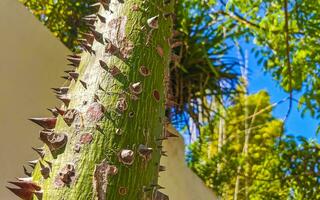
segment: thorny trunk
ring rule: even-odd
[[[125,199],[130,200],[168,199],[168,197],[157,190],[161,188],[157,183],[158,172],[164,170],[164,166],[159,166],[161,152],[161,141],[170,136],[165,129],[166,122],[165,113],[165,72],[169,64],[170,56],[170,47],[169,40],[171,36],[173,1],[167,0],[101,0],[95,5],[99,9],[98,14],[84,17],[92,31],[84,35],[83,46],[85,52],[80,55],[70,56],[71,65],[75,66],[75,70],[68,71],[69,75],[70,85],[54,89],[58,96],[65,104],[60,108],[51,110],[56,117],[50,118],[36,118],[30,119],[44,128],[40,133],[40,138],[45,144],[45,148],[34,149],[40,154],[39,159],[28,162],[33,169],[32,178],[21,179],[11,183],[19,187],[11,190],[23,199],[66,200],[86,200],[90,199],[107,200]]]

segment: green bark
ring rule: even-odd
[[[99,12],[102,17],[95,22],[95,30],[103,35],[103,41],[97,33],[92,46],[93,53],[86,52],[81,55],[81,61],[76,70],[79,74],[78,80],[72,80],[67,95],[70,100],[69,105],[61,107],[68,112],[58,116],[54,133],[59,134],[65,133],[68,139],[66,145],[62,148],[53,146],[48,142],[45,149],[46,154],[44,158],[40,159],[32,175],[34,182],[41,187],[43,200],[63,199],[68,200],[106,199],[110,200],[125,199],[129,200],[156,199],[157,182],[161,152],[161,140],[164,136],[165,110],[165,96],[164,75],[170,59],[170,47],[169,40],[171,36],[172,22],[171,15],[166,15],[173,11],[173,1],[153,0],[132,0],[120,1],[112,0],[108,6],[100,7]],[[147,149],[143,152],[139,151],[141,145],[152,149],[152,154],[148,156],[151,149]],[[111,47],[106,53],[106,46],[111,44],[116,45],[115,52]],[[112,74],[111,69],[120,69],[120,74]],[[123,153],[123,161],[119,157],[121,150],[131,150]],[[45,171],[50,168],[49,177],[45,178]],[[144,73],[146,68],[150,70],[150,75]],[[46,161],[52,162],[52,169],[49,165]],[[133,162],[131,163],[131,153],[133,153]]]

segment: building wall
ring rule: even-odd
[[[37,155],[31,150],[31,146],[39,147],[41,144],[38,139],[39,133],[39,128],[35,125],[27,120],[28,118],[46,116],[50,115],[45,108],[50,108],[59,104],[50,90],[50,88],[63,85],[63,80],[58,78],[63,75],[63,71],[67,69],[65,56],[69,53],[68,49],[55,38],[54,38],[50,32],[27,11],[27,9],[16,0],[0,0],[0,98],[0,199],[17,199],[5,187],[7,181],[23,175],[22,165],[25,165],[27,160],[37,159]],[[181,139],[164,144],[171,158],[162,160],[169,170],[161,175],[161,184],[167,187],[166,192],[171,196],[171,200],[197,200],[214,199],[213,194],[205,188],[199,179],[184,165],[183,156],[183,143]]]
[[[213,192],[205,186],[201,179],[188,168],[185,162],[184,151],[184,144],[183,140],[180,136],[179,138],[171,138],[163,142],[164,150],[167,151],[168,157],[161,157],[161,164],[165,166],[167,170],[160,173],[159,185],[166,187],[163,191],[165,194],[169,194],[170,200],[216,200],[217,198]]]
[[[48,116],[47,109],[58,104],[49,88],[60,86],[63,82],[58,77],[63,75],[63,71],[66,67],[66,63],[65,56],[68,52],[67,48],[56,39],[52,35],[27,9],[16,0],[0,0],[0,98],[0,186],[0,200],[11,200],[18,199],[9,192],[5,187],[7,181],[23,175],[22,165],[26,164],[25,161],[37,158],[36,154],[31,150],[31,146],[39,147],[41,144],[38,139],[39,135],[39,128],[26,119],[33,117]]]

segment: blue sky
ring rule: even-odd
[[[257,66],[257,60],[252,53],[249,53],[249,68],[248,72],[249,86],[249,92],[252,93],[258,92],[259,90],[264,89],[268,91],[271,97],[272,103],[277,102],[284,98],[288,96],[281,88],[271,76],[270,74],[265,72],[262,66]],[[287,120],[286,127],[286,134],[294,135],[296,136],[300,135],[309,138],[317,138],[320,142],[320,136],[316,136],[316,132],[318,121],[314,119],[307,112],[302,119],[301,114],[297,109],[297,103],[293,101],[293,105],[291,113]],[[274,109],[273,113],[275,117],[283,119],[287,113],[289,101],[279,105]],[[245,46],[247,52],[251,52],[250,49],[253,45],[240,45]]]

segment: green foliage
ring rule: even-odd
[[[320,51],[319,39],[320,21],[320,2],[311,0],[281,0],[277,1],[271,0],[256,0],[252,1],[244,0],[231,0],[226,4],[221,0],[218,6],[213,4],[214,12],[212,13],[213,19],[223,19],[222,27],[233,27],[233,30],[238,37],[237,38],[244,36],[247,40],[253,40],[255,44],[261,47],[255,49],[255,54],[259,59],[259,63],[264,63],[265,69],[273,74],[273,76],[287,92],[298,91],[304,92],[300,101],[300,105],[303,109],[303,112],[310,111],[313,116],[320,118],[319,112],[320,102],[319,66],[320,62],[320,57],[318,52]]]
[[[53,34],[57,37],[69,48],[75,51],[79,44],[77,40],[81,37],[81,32],[86,32],[88,29],[87,25],[80,19],[87,15],[92,14],[92,9],[94,9],[89,6],[97,1],[95,0],[87,0],[83,1],[71,0],[20,0],[25,6],[29,8],[34,15],[46,26],[50,29]]]
[[[232,37],[232,33],[213,25],[210,15],[211,11],[211,4],[215,4],[214,0],[206,1],[193,0],[191,1],[179,1],[176,5],[176,20],[175,27],[176,33],[172,40],[172,44],[181,43],[178,47],[173,48],[173,54],[177,59],[172,63],[170,72],[172,95],[175,102],[175,109],[178,113],[187,112],[192,117],[194,121],[199,122],[200,114],[197,110],[202,110],[202,117],[209,117],[211,111],[209,105],[205,104],[206,98],[213,95],[217,97],[223,95],[229,95],[235,92],[235,87],[238,80],[237,68],[239,65],[239,61],[232,57],[227,56],[228,51],[231,47],[227,43],[227,39]],[[198,100],[202,100],[202,104],[194,103]]]
[[[239,182],[238,199],[251,199],[255,200],[268,199],[302,199],[302,197],[309,199],[320,199],[318,186],[319,182],[319,165],[320,159],[319,148],[319,144],[300,138],[300,145],[295,138],[283,136],[282,129],[282,122],[271,115],[272,108],[268,94],[264,91],[248,96],[241,94],[235,98],[234,104],[226,109],[226,114],[223,118],[218,116],[211,122],[212,124],[202,128],[202,133],[199,140],[193,143],[190,147],[190,153],[188,159],[189,166],[204,180],[206,184],[214,190],[224,199],[234,199],[237,177]],[[221,122],[225,123],[223,127],[219,126]]]

